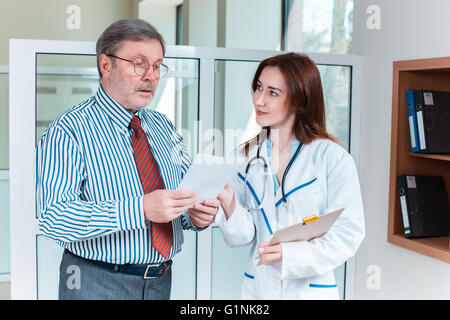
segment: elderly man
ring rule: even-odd
[[[167,67],[162,63],[165,51],[163,37],[147,22],[136,19],[124,19],[111,24],[99,38],[97,44],[97,60],[101,83],[96,95],[65,112],[53,121],[42,137],[37,148],[37,193],[40,229],[46,236],[65,248],[60,268],[59,299],[169,299],[171,287],[171,258],[180,251],[183,240],[182,229],[201,230],[212,223],[220,203],[216,198],[196,204],[196,193],[191,190],[176,190],[190,163],[184,144],[170,121],[162,114],[143,107],[148,106],[154,96],[160,78],[166,75]],[[69,285],[74,267],[78,267],[79,285]]]

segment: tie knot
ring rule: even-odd
[[[133,116],[129,125],[129,129],[130,128],[138,132],[140,132],[141,129],[142,131],[141,125],[141,121],[139,117],[135,116]]]

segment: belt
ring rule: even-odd
[[[98,265],[113,272],[117,272],[132,275],[141,276],[145,279],[157,278],[163,276],[170,268],[172,264],[172,260],[166,261],[160,264],[147,264],[149,265],[141,264],[115,264],[94,260],[88,259],[78,256],[66,249],[65,248],[65,253],[80,259],[88,263]]]

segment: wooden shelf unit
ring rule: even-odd
[[[393,92],[391,134],[391,149],[389,191],[388,226],[388,242],[419,253],[450,263],[450,237],[436,237],[409,239],[404,236],[403,223],[397,184],[397,176],[402,174],[440,176],[444,177],[447,193],[447,201],[450,201],[450,155],[421,154],[411,153],[409,130],[406,103],[406,91],[410,89],[419,89],[445,91],[450,91],[450,57],[400,61],[393,62]]]
[[[449,155],[437,154],[425,154],[415,153],[409,152],[408,154],[409,156],[418,157],[422,158],[439,160],[446,161],[450,161],[450,157]]]

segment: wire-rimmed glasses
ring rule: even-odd
[[[134,67],[134,70],[137,76],[141,76],[141,77],[148,72],[149,68],[151,67],[153,68],[153,72],[158,79],[166,76],[168,72],[169,67],[162,63],[160,64],[149,64],[145,61],[141,62],[140,60],[134,60],[134,61],[126,59],[110,54],[106,55],[110,57],[111,57],[132,63]]]

